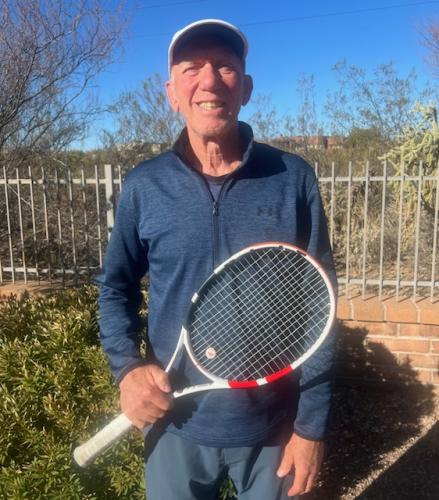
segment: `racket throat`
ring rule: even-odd
[[[209,390],[220,389],[230,389],[230,384],[226,381],[217,381],[213,383],[195,385],[190,387],[185,388],[181,390],[173,392],[173,397],[178,398],[190,394]]]

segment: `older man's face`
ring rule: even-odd
[[[244,74],[243,63],[230,47],[216,39],[204,38],[189,43],[177,54],[172,69],[171,80],[166,83],[169,101],[174,111],[180,112],[185,119],[189,131],[196,134],[205,139],[218,139],[228,133],[236,125],[240,107],[248,102],[252,88],[252,82],[250,77]]]

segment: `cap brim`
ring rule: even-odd
[[[247,54],[248,46],[246,38],[235,26],[220,20],[204,20],[190,24],[175,34],[169,47],[168,54],[169,72],[174,62],[176,52],[193,39],[198,37],[209,36],[217,37],[224,40],[243,61],[244,61]]]

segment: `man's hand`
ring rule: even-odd
[[[120,390],[120,402],[122,411],[137,428],[142,429],[146,426],[153,423],[164,416],[167,411],[172,407],[171,389],[167,373],[158,366],[153,364],[137,367],[127,373],[119,384]]]
[[[313,487],[322,463],[324,450],[324,443],[320,441],[313,441],[305,439],[293,433],[291,438],[285,448],[283,458],[277,472],[278,477],[285,477],[289,472],[294,472],[294,481],[292,486],[288,492],[288,496],[292,496],[310,492]]]

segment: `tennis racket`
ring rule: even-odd
[[[217,268],[194,295],[174,353],[166,369],[168,373],[180,352],[185,350],[191,361],[210,383],[188,387],[172,394],[176,398],[197,392],[214,389],[226,389],[252,388],[272,382],[293,371],[316,351],[330,331],[335,314],[335,295],[328,276],[316,260],[302,250],[289,244],[269,242],[248,247],[233,255]],[[74,450],[74,459],[81,466],[86,466],[130,429],[133,423],[122,413],[88,441]]]

